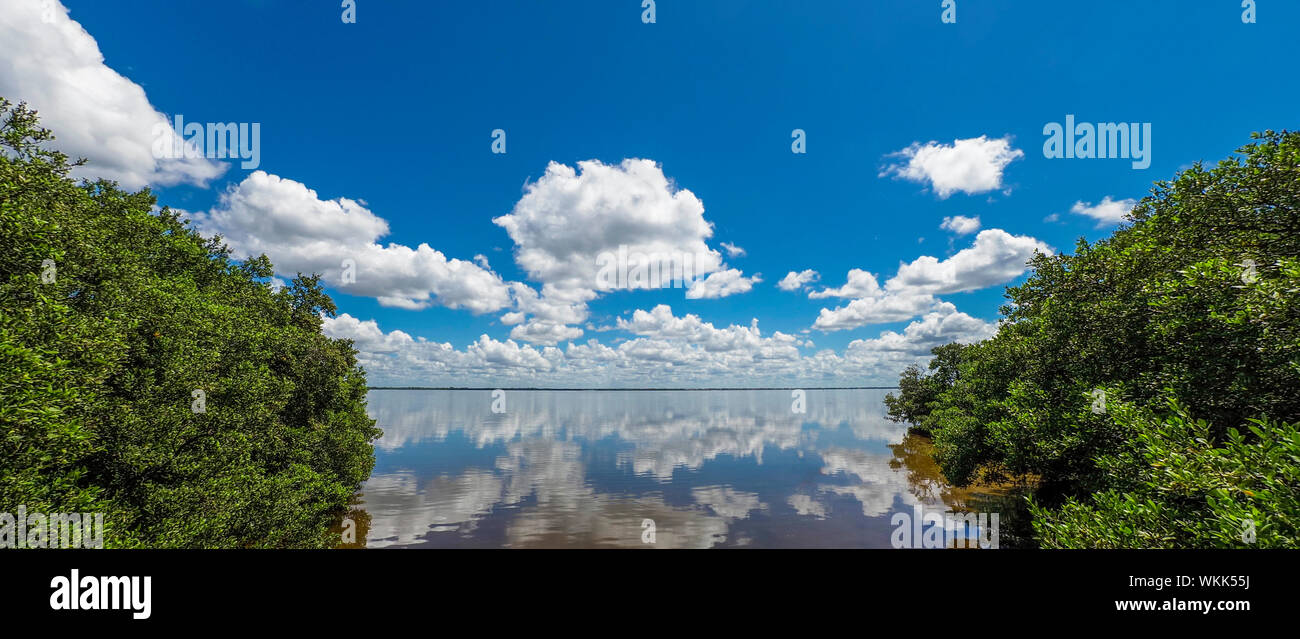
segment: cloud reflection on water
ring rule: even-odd
[[[363,504],[371,517],[367,542],[370,547],[411,546],[466,547],[642,547],[642,520],[655,521],[655,547],[766,546],[889,546],[888,513],[921,502],[911,489],[917,480],[890,447],[903,439],[906,427],[884,419],[883,390],[821,391],[807,391],[807,414],[792,414],[789,391],[510,391],[504,415],[491,413],[491,391],[375,391],[370,394],[370,411],[386,434],[376,445],[376,469],[363,488]]]

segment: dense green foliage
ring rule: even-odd
[[[1120,548],[1239,547],[1248,543],[1267,548],[1295,548],[1300,538],[1300,430],[1295,425],[1253,419],[1244,433],[1231,428],[1218,446],[1212,441],[1210,424],[1194,418],[1174,401],[1167,409],[1167,417],[1156,417],[1151,411],[1124,404],[1108,406],[1108,412],[1129,438],[1117,453],[1098,457],[1098,468],[1110,474],[1109,488],[1086,499],[1071,498],[1057,511],[1034,503],[1031,507],[1041,545],[1048,547]]]
[[[1225,544],[1240,534],[1239,519],[1254,518],[1259,544],[1298,546],[1295,423],[1300,416],[1300,134],[1267,132],[1213,169],[1198,165],[1155,187],[1129,214],[1130,223],[1095,245],[1080,240],[1073,255],[1035,256],[1028,282],[1008,289],[1003,323],[993,338],[947,355],[958,373],[944,376],[905,373],[900,397],[890,399],[891,414],[933,432],[938,460],[947,479],[963,485],[987,475],[1037,476],[1044,488],[1034,511],[1042,544],[1056,546],[1204,546]],[[1063,499],[1096,493],[1090,502]]]
[[[957,342],[933,348],[927,374],[915,365],[909,366],[900,377],[898,395],[888,394],[884,400],[891,419],[896,422],[910,422],[915,430],[927,435],[932,434],[932,404],[938,400],[941,392],[954,384],[958,375],[962,350],[967,347]]]
[[[171,210],[154,211],[155,199],[148,191],[127,194],[110,182],[75,183],[67,157],[42,149],[51,134],[39,128],[34,112],[0,99],[0,386],[0,512],[14,512],[20,504],[35,512],[105,512],[105,544],[110,547],[323,547],[337,542],[328,527],[373,467],[373,441],[380,433],[365,413],[365,379],[350,342],[322,336],[320,313],[334,314],[335,307],[314,276],[301,277],[276,292],[265,282],[273,271],[266,257],[234,262],[219,239],[203,239]],[[205,410],[196,413],[196,389],[204,392]]]

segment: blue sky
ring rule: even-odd
[[[980,340],[992,331],[1004,286],[1024,281],[1023,257],[1036,247],[1070,251],[1079,236],[1094,241],[1114,231],[1123,203],[1198,160],[1217,161],[1248,141],[1250,131],[1297,127],[1294,46],[1300,3],[1258,0],[1256,23],[1243,23],[1239,0],[1047,2],[1024,0],[956,0],[956,24],[943,23],[941,0],[875,0],[799,2],[660,0],[648,25],[639,0],[468,3],[356,0],[356,23],[344,23],[339,1],[251,0],[209,3],[147,1],[53,0],[55,20],[40,20],[44,0],[5,0],[0,95],[34,104],[70,151],[92,159],[88,171],[155,188],[161,203],[191,213],[199,230],[224,233],[238,250],[265,250],[279,267],[334,265],[355,257],[355,284],[336,270],[324,274],[344,320],[327,322],[330,334],[355,338],[374,383],[598,385],[885,384],[939,342]],[[574,276],[578,256],[649,240],[680,247],[708,247],[739,290],[602,290]],[[234,161],[200,159],[174,171],[155,158],[127,161],[121,145],[149,141],[156,114],[198,122],[259,123],[260,175]],[[1151,123],[1150,168],[1136,170],[1128,159],[1049,159],[1043,155],[1044,126],[1071,114],[1081,122]],[[877,288],[809,298],[845,284],[850,268],[867,271]],[[787,273],[810,269],[820,277],[794,290],[778,286]],[[667,213],[672,219],[652,238],[641,230]],[[806,132],[806,153],[791,152],[794,129]],[[506,154],[491,152],[495,129],[505,131]],[[645,198],[610,203],[643,186]],[[629,168],[628,159],[649,160],[649,167]],[[972,220],[943,230],[944,219]],[[551,162],[572,172],[547,173]]]

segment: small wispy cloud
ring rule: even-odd
[[[1095,206],[1079,200],[1070,210],[1071,213],[1086,216],[1097,220],[1097,228],[1121,223],[1136,204],[1135,199],[1114,200],[1109,196],[1105,196],[1102,201]]]
[[[729,257],[739,257],[747,254],[746,250],[734,244],[726,242],[722,242],[721,245],[727,253]]]
[[[967,235],[979,230],[981,227],[979,216],[971,217],[957,215],[944,218],[940,226],[941,229],[947,230],[959,235]]]
[[[801,272],[790,271],[784,278],[779,281],[777,285],[781,290],[788,291],[795,291],[806,285],[816,281],[820,278],[820,274],[816,271],[811,269],[807,269]]]

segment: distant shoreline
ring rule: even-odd
[[[596,391],[605,392],[628,391],[755,391],[782,390],[894,390],[899,387],[864,386],[842,387],[747,387],[721,388],[542,388],[520,387],[420,387],[410,386],[400,387],[370,386],[367,390],[437,390],[478,391],[506,390],[511,391]]]

